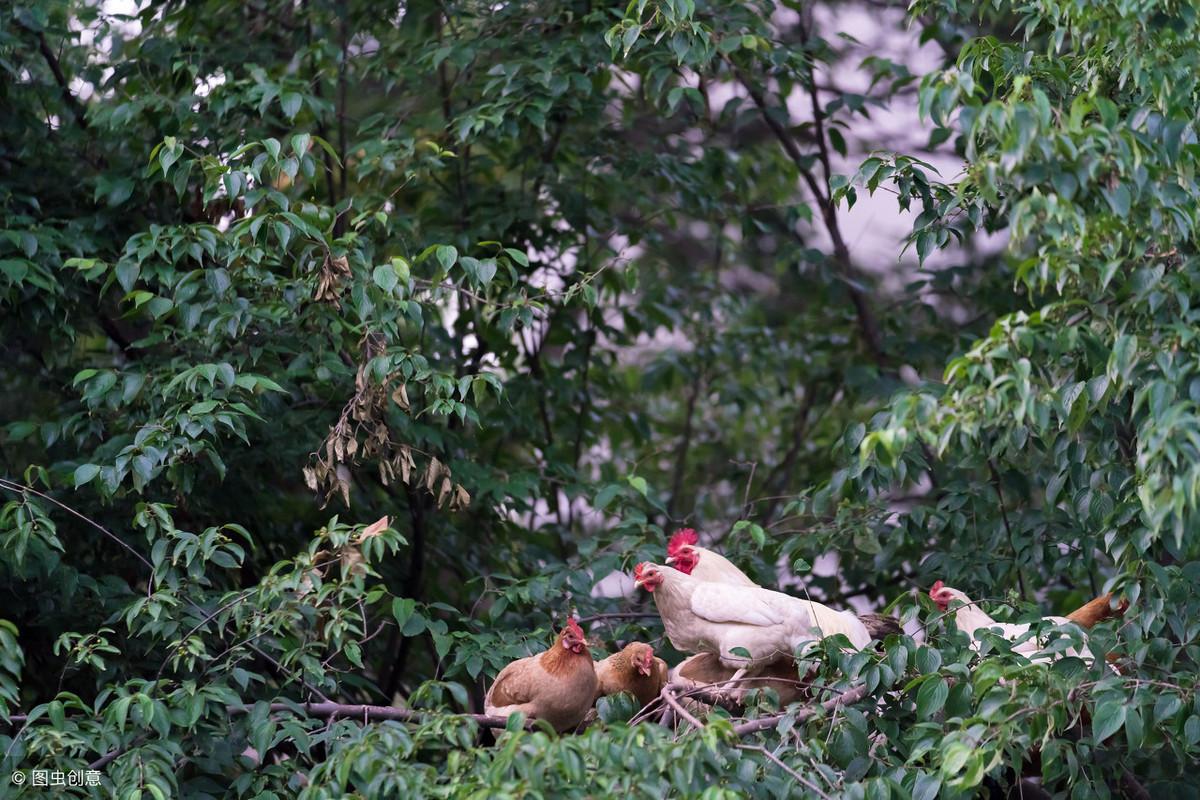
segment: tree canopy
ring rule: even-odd
[[[1063,797],[1196,796],[1200,757],[1200,315],[1199,188],[1200,17],[1180,0],[828,2],[434,2],[163,0],[42,0],[0,11],[0,560],[0,783],[15,796],[42,796],[10,772],[99,770],[102,785],[66,790],[96,797],[959,797],[1013,790]],[[710,715],[702,728],[638,718],[625,698],[600,700],[598,722],[575,736],[516,724],[493,735],[480,715],[485,688],[503,664],[545,647],[570,613],[580,617],[597,654],[640,639],[677,664],[652,605],[627,576],[640,560],[662,561],[667,535],[692,526],[762,585],[899,616],[907,631],[858,654],[829,643],[807,655],[812,697],[780,711],[768,694]],[[975,649],[925,594],[939,578],[1011,621],[1064,613],[1109,590],[1130,601],[1124,617],[1051,645],[1088,654],[1030,663],[997,636]],[[883,262],[862,247],[864,203],[908,229]],[[910,110],[907,139],[880,121]]]

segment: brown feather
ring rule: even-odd
[[[737,688],[743,689],[756,688],[770,688],[775,690],[783,705],[800,700],[803,686],[798,685],[798,670],[793,660],[789,658],[780,658],[770,663],[754,676],[760,680],[748,682]],[[719,657],[710,653],[702,653],[688,658],[676,667],[676,680],[698,687],[714,684],[719,684],[730,679],[736,672],[721,663]]]
[[[1116,609],[1111,606],[1112,594],[1107,593],[1094,599],[1083,606],[1067,615],[1067,619],[1083,628],[1088,629],[1109,618],[1122,616],[1129,606],[1128,600],[1121,600]]]
[[[881,641],[889,635],[901,635],[905,632],[897,619],[891,615],[870,613],[857,615],[859,620],[863,623],[872,639]]]

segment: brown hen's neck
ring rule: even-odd
[[[613,656],[614,665],[620,671],[635,677],[647,677],[638,672],[638,665],[633,655],[627,650],[622,650]]]
[[[572,671],[585,664],[590,665],[592,661],[590,654],[586,647],[579,654],[563,646],[561,634],[556,640],[554,644],[542,657],[542,665],[545,670],[553,674],[559,674]]]

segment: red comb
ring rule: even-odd
[[[931,595],[939,591],[945,587],[945,583],[941,580],[937,580],[933,585],[930,590]]]
[[[698,544],[698,535],[694,529],[689,528],[685,528],[677,531],[669,540],[667,547],[667,552],[669,556],[673,555],[682,547],[686,545],[694,545]]]
[[[583,639],[583,634],[582,630],[574,618],[568,618],[566,625],[566,628]]]
[[[639,578],[643,572],[648,562],[641,562],[634,567],[634,573],[635,579]]]

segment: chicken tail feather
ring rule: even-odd
[[[883,640],[889,635],[900,635],[904,632],[898,619],[886,614],[871,614],[858,615],[858,619],[863,623],[872,640]]]
[[[1119,617],[1123,615],[1129,606],[1128,600],[1122,599],[1116,608],[1112,608],[1112,593],[1107,593],[1094,599],[1083,606],[1067,615],[1067,619],[1085,629],[1089,629],[1100,622],[1113,617]]]

